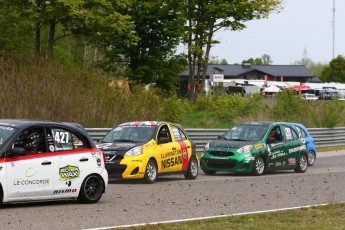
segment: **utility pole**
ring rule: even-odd
[[[333,24],[332,22],[333,30],[333,58],[334,60],[335,52],[335,0],[333,0]]]

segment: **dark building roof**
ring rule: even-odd
[[[209,64],[206,75],[208,79],[213,69],[215,74],[224,74],[224,79],[239,79],[246,75],[250,73],[255,73],[259,76],[267,75],[271,78],[279,77],[283,76],[284,81],[296,81],[307,82],[311,81],[314,77],[312,73],[308,70],[306,66],[302,65],[253,65],[245,63],[241,65],[239,64],[232,65],[226,64]],[[179,75],[182,78],[188,78],[189,74],[187,70]]]

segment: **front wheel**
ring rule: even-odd
[[[157,167],[155,162],[152,159],[148,161],[145,172],[144,180],[148,183],[150,183],[150,184],[155,182],[157,178]]]
[[[187,171],[184,175],[186,179],[196,179],[196,178],[198,174],[198,162],[196,158],[194,157],[192,157],[189,162]]]
[[[293,170],[298,173],[303,173],[307,170],[308,162],[308,158],[306,154],[301,154],[297,162],[297,165],[295,169]]]
[[[103,189],[103,185],[104,183],[101,177],[97,175],[90,175],[85,178],[85,179],[82,184],[79,196],[77,198],[79,202],[84,203],[95,203],[102,197]]]
[[[314,164],[315,160],[315,152],[313,151],[309,151],[308,154],[308,166],[312,166]]]
[[[263,175],[263,174],[265,170],[265,162],[262,156],[257,156],[255,159],[254,166],[252,172],[252,174],[256,176],[260,176]]]

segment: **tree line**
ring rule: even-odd
[[[256,1],[246,0],[210,0],[206,1],[196,0],[32,0],[0,0],[0,9],[1,13],[0,22],[0,50],[2,56],[13,55],[20,58],[30,55],[40,58],[63,60],[84,67],[93,69],[98,68],[111,75],[129,79],[133,83],[153,83],[165,90],[169,91],[173,89],[178,79],[178,74],[188,67],[190,71],[190,82],[205,80],[206,75],[205,70],[209,60],[208,56],[213,45],[219,43],[213,36],[219,29],[242,30],[245,26],[244,22],[255,19],[267,18],[270,13],[281,11],[281,0],[260,0]],[[184,52],[176,52],[181,45],[186,47]]]
[[[189,83],[192,87],[197,83],[205,83],[207,64],[212,61],[209,57],[210,51],[218,42],[214,37],[216,32],[223,29],[235,31],[245,29],[245,22],[256,19],[267,18],[272,13],[279,13],[282,9],[281,0],[206,0],[60,0],[0,0],[0,50],[2,58],[13,56],[21,60],[28,56],[33,56],[38,59],[59,60],[84,68],[88,68],[96,73],[100,71],[116,78],[128,79],[131,85],[155,83],[160,88],[167,92],[173,91],[178,83],[179,74],[185,69],[189,69]],[[259,60],[264,64],[271,64],[270,56],[265,55]],[[338,61],[333,68],[330,64],[328,76],[334,76],[334,68],[339,65]],[[197,90],[190,90],[188,95],[191,100],[195,99]],[[178,51],[181,46],[185,47],[183,51]]]

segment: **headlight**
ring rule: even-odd
[[[242,147],[238,149],[237,148],[237,152],[243,154],[251,152],[252,148],[252,145],[247,145]]]
[[[131,149],[124,154],[127,156],[136,156],[141,154],[143,153],[142,149],[143,151],[143,146],[138,146],[136,147],[135,147]]]
[[[209,143],[208,142],[205,146],[203,151],[208,151],[209,147]]]

